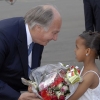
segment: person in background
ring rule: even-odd
[[[91,30],[92,31],[96,31],[100,32],[100,0],[83,0],[84,8],[85,24],[85,30],[87,31]]]
[[[40,5],[30,10],[26,13],[25,17],[17,17],[6,19],[0,21],[0,100],[39,100],[39,98],[33,93],[25,92],[21,94],[20,91],[27,91],[28,87],[22,84],[21,80],[21,76],[22,77],[26,79],[29,79],[29,74],[31,70],[32,69],[40,66],[42,54],[44,46],[45,46],[52,40],[56,41],[58,36],[58,34],[60,31],[62,20],[61,16],[57,9],[52,5]]]
[[[76,89],[75,92],[68,98],[65,99],[67,100],[100,100],[100,72],[96,64],[95,60],[97,56],[98,56],[100,60],[100,33],[94,32],[88,31],[90,32],[84,32],[78,36],[78,38],[76,40],[76,47],[75,52],[77,61],[79,62],[83,62],[84,67],[82,69],[80,74],[83,79],[83,81],[77,85],[79,86],[74,88]]]

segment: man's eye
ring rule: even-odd
[[[52,32],[53,34],[57,34],[59,32]]]

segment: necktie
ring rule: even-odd
[[[29,46],[28,53],[28,58],[30,54],[31,54],[33,46],[33,41]],[[30,67],[28,62],[28,75],[30,75],[31,71],[31,65]]]

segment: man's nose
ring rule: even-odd
[[[53,40],[56,41],[58,37],[57,33],[56,35],[53,36]]]

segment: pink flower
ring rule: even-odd
[[[64,85],[61,89],[62,92],[66,92],[68,90],[68,86],[66,86]]]
[[[46,87],[44,87],[44,82],[41,82],[39,85],[39,89],[42,90]]]

